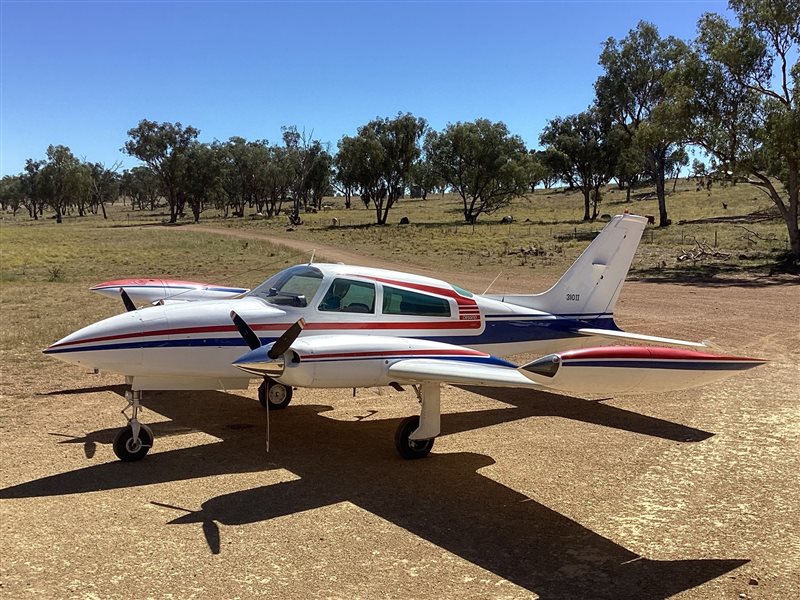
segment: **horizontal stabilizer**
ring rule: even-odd
[[[687,347],[706,348],[711,345],[707,342],[697,342],[633,333],[615,330],[588,328],[580,328],[576,332],[583,335],[604,337],[608,339],[625,341],[630,342],[638,342]]]

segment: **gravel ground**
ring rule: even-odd
[[[517,390],[447,387],[443,393],[443,433],[429,459],[406,462],[396,456],[392,440],[397,421],[417,410],[413,394],[384,390],[298,390],[289,409],[271,414],[271,453],[264,453],[265,419],[254,388],[241,392],[146,393],[144,419],[157,434],[153,452],[138,464],[117,463],[110,444],[122,421],[122,377],[92,373],[32,355],[29,370],[4,374],[0,401],[0,526],[0,593],[3,597],[114,598],[423,598],[800,598],[800,519],[796,496],[800,485],[800,289],[796,285],[690,286],[628,282],[617,310],[622,327],[645,333],[715,341],[724,351],[771,359],[769,364],[710,387],[678,393],[599,398],[582,398]],[[535,290],[542,282],[518,280],[514,286]]]

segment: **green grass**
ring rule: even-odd
[[[329,200],[336,207],[330,211],[303,215],[305,224],[288,234],[284,216],[271,219],[225,219],[208,214],[207,224],[272,232],[349,248],[362,254],[429,267],[494,272],[498,270],[541,269],[553,274],[564,269],[585,247],[592,234],[602,229],[604,222],[582,223],[582,196],[579,192],[537,191],[493,215],[482,215],[475,227],[463,223],[460,199],[456,195],[430,196],[427,201],[403,199],[390,212],[390,226],[373,226],[374,212],[354,198],[352,210],[343,210],[341,198]],[[708,265],[721,264],[752,274],[767,273],[788,248],[785,224],[779,217],[757,222],[691,223],[713,217],[741,217],[761,211],[769,211],[773,205],[763,193],[748,185],[717,187],[710,191],[695,191],[695,183],[681,180],[675,193],[668,195],[667,206],[674,225],[664,228],[648,227],[634,265],[634,274],[653,276],[662,272],[695,274],[698,266],[690,262],[678,263],[676,259],[684,249],[691,249],[697,239],[732,255],[728,260],[703,261],[704,272],[709,272]],[[638,191],[631,202],[625,202],[626,193],[609,186],[605,191],[599,213],[613,215],[628,211],[637,214],[658,215],[657,200],[647,189]],[[544,251],[542,256],[525,258],[511,251],[532,245]],[[505,214],[514,215],[514,224],[502,225],[499,220]],[[410,226],[396,225],[403,216],[410,218]],[[340,220],[337,228],[330,224],[334,217]],[[742,224],[759,236],[748,235]]]
[[[258,284],[269,274],[296,262],[298,257],[267,243],[239,241],[212,235],[197,233],[183,235],[166,228],[140,227],[116,227],[101,220],[69,220],[60,226],[48,220],[34,224],[1,224],[0,229],[0,350],[3,356],[3,376],[17,360],[28,360],[42,348],[70,332],[96,320],[121,312],[122,304],[89,292],[88,287],[106,280],[127,277],[167,277],[251,286]]]

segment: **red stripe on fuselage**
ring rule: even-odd
[[[464,297],[453,289],[445,288],[399,280],[395,280],[387,278],[357,274],[356,276],[374,280],[380,282],[416,290],[432,294],[455,299],[459,307],[477,306],[476,300]]]
[[[621,346],[602,347],[579,349],[560,353],[562,360],[599,359],[652,359],[675,360],[693,360],[748,361],[756,361],[760,359],[721,355],[676,348],[668,348]]]
[[[482,352],[469,349],[460,350],[446,349],[412,350],[379,351],[338,353],[300,355],[300,359],[344,358],[359,357],[393,356],[404,355],[433,355],[440,356],[444,355],[455,356],[474,356],[489,357],[490,355]]]
[[[309,330],[401,330],[416,329],[421,330],[462,329],[480,329],[480,321],[448,321],[446,322],[367,322],[345,323],[308,323],[304,329]],[[76,340],[63,343],[52,344],[49,348],[57,348],[87,343],[92,343],[154,336],[183,335],[206,333],[224,333],[238,331],[234,325],[219,325],[215,326],[204,326],[136,332]],[[250,327],[255,331],[284,331],[293,324],[284,323],[255,324]]]

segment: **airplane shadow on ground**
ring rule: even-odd
[[[2,489],[0,498],[40,497],[130,487],[220,474],[284,468],[297,475],[300,479],[212,497],[196,511],[185,510],[169,524],[199,523],[212,553],[219,553],[222,533],[218,525],[245,525],[346,500],[545,598],[664,598],[706,582],[745,564],[748,560],[692,560],[662,561],[646,559],[518,492],[481,475],[478,470],[494,463],[490,457],[474,453],[433,454],[422,461],[404,461],[396,456],[391,440],[399,420],[336,421],[322,415],[330,407],[299,405],[271,414],[271,454],[264,456],[263,411],[254,400],[218,392],[154,394],[145,395],[146,406],[168,417],[171,430],[200,430],[222,439],[222,442],[153,454],[139,464],[104,463]],[[598,403],[551,394],[481,388],[477,393],[500,398],[513,407],[443,415],[444,435],[535,416],[559,416],[673,440],[699,441],[713,434]],[[169,507],[154,498],[152,504]]]

